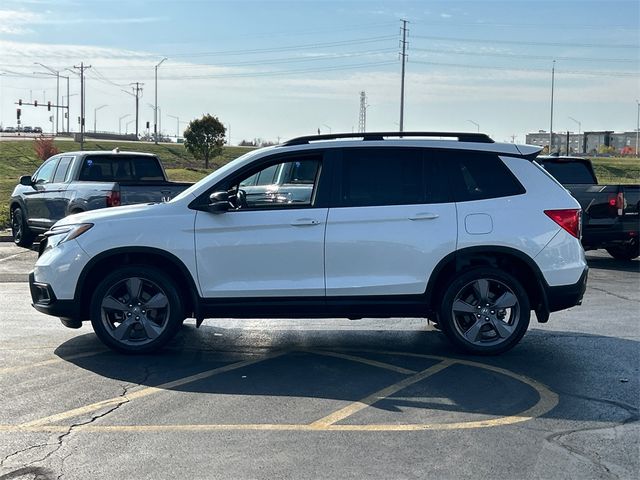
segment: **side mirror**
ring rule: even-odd
[[[31,176],[25,175],[26,176],[21,176],[19,180],[19,184],[25,186],[33,186],[33,184]]]
[[[209,198],[208,212],[217,213],[222,213],[228,211],[230,207],[229,199],[229,195],[227,191],[219,191],[211,194]]]

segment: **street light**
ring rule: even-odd
[[[109,106],[107,105],[101,105],[101,106],[94,108],[94,133],[98,132],[97,131],[96,127],[97,123],[97,111],[103,108]]]
[[[466,120],[469,122],[473,124],[477,127],[477,131],[479,134],[480,130],[480,125],[476,122],[472,120]]]
[[[330,126],[325,124],[323,124],[323,126],[328,128],[329,130],[329,134],[333,133],[332,132],[332,130]]]
[[[39,62],[34,62],[35,65],[38,65],[44,68],[56,76],[56,117],[55,128],[56,132],[58,131],[59,103],[59,84],[60,72],[53,69]],[[67,80],[68,83],[68,77]]]
[[[128,129],[130,124],[134,122],[136,120],[132,120],[128,122],[125,125],[126,130],[126,134],[128,134]]]
[[[129,116],[131,116],[131,114],[126,114],[120,117],[119,118],[119,134],[121,134],[121,121],[125,118]]]
[[[570,116],[568,118],[574,122],[578,124],[578,133],[579,137],[577,138],[580,138],[581,130],[581,122]],[[578,148],[580,148],[579,142],[581,141],[579,139],[578,141]],[[569,155],[569,152],[567,152],[567,155]],[[579,149],[578,151],[580,151]]]
[[[165,56],[155,67],[155,97],[154,120],[154,140],[156,145],[158,144],[157,131],[158,116],[157,112],[158,110],[157,103],[158,83],[157,76],[158,72],[158,68],[163,62],[167,60]]]
[[[169,117],[176,119],[176,143],[178,139],[179,138],[180,120],[178,116],[176,116],[168,114]]]

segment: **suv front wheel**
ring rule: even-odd
[[[489,355],[501,353],[511,348],[520,341],[527,329],[530,319],[530,305],[527,293],[517,279],[502,270],[488,267],[474,269],[460,275],[451,282],[445,292],[439,314],[439,322],[442,330],[451,342],[459,348],[470,353]]]
[[[98,285],[93,295],[91,305],[91,321],[95,332],[100,339],[112,349],[126,353],[147,353],[157,350],[173,338],[184,320],[183,310],[179,294],[173,281],[162,271],[146,265],[133,265],[119,268],[105,277]]]

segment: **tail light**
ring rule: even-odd
[[[609,196],[608,202],[610,209],[615,212],[618,216],[622,216],[624,212],[624,205],[625,201],[624,196],[624,192],[620,191],[614,196]]]
[[[559,209],[557,210],[545,210],[544,213],[566,231],[576,238],[581,239],[581,229],[582,225],[581,218],[581,209]]]
[[[117,190],[113,190],[108,193],[106,200],[107,206],[107,207],[111,207],[120,206],[121,204],[121,199],[120,192]]]

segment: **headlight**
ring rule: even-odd
[[[82,224],[74,224],[59,226],[55,226],[44,234],[46,241],[46,249],[53,248],[66,241],[74,239],[81,235],[93,227],[93,223],[84,223]]]

